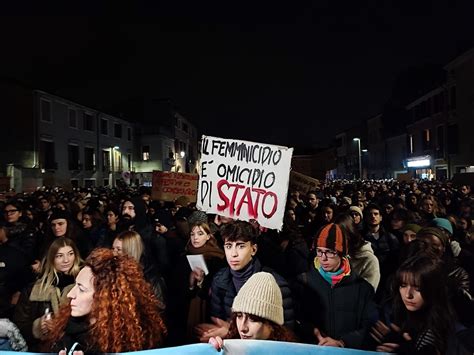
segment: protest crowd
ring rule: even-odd
[[[266,229],[253,220],[246,222],[198,210],[195,203],[183,196],[171,201],[153,200],[147,187],[95,188],[66,191],[61,188],[42,188],[33,193],[12,193],[0,204],[0,350],[65,353],[73,348],[88,353],[121,352],[161,348],[203,342],[221,349],[227,339],[253,339],[297,342],[325,346],[407,354],[472,354],[474,350],[474,262],[474,192],[469,185],[455,186],[451,181],[338,180],[320,183],[314,191],[288,190],[282,230]],[[191,268],[189,256],[202,256],[199,266]]]

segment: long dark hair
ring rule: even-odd
[[[290,342],[295,342],[296,338],[294,334],[286,327],[275,323],[269,320],[253,315],[247,314],[251,319],[256,322],[260,322],[269,325],[272,330],[270,336],[267,340],[281,341]],[[236,319],[239,312],[233,312],[232,315],[228,335],[227,333],[227,338],[232,339],[240,339],[240,335],[238,330],[237,325]]]
[[[453,329],[453,325],[454,313],[448,299],[447,282],[446,280],[447,276],[443,268],[443,263],[441,260],[432,258],[430,255],[422,252],[421,254],[411,257],[404,261],[397,271],[395,279],[393,311],[394,311],[394,323],[401,326],[402,332],[407,332],[413,337],[415,337],[423,332],[428,330],[432,331],[435,337],[435,344],[440,353],[444,354],[447,346],[448,338]],[[424,303],[423,307],[419,310],[412,312],[408,311],[404,304],[399,291],[401,285],[406,283],[419,287]]]

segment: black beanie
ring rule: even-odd
[[[70,219],[70,215],[67,211],[60,209],[56,208],[58,209],[54,209],[48,220],[50,222],[57,219],[64,219],[68,220]]]

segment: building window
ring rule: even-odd
[[[179,153],[184,152],[186,155],[187,149],[187,144],[184,142],[177,140],[175,142],[175,151],[177,154],[181,154]]]
[[[105,171],[110,170],[111,165],[110,154],[111,154],[109,150],[102,150],[102,171]]]
[[[91,171],[95,169],[95,157],[94,148],[86,147],[85,146],[84,153],[84,169],[87,171]]]
[[[129,126],[127,129],[127,140],[130,141],[132,140],[132,130]]]
[[[413,154],[414,152],[414,141],[413,136],[411,133],[409,136],[409,146],[410,154]]]
[[[142,158],[145,162],[146,161],[150,160],[150,146],[146,145],[147,146],[142,146]]]
[[[117,123],[115,123],[114,126],[114,137],[117,138],[122,138],[122,125]]]
[[[68,110],[69,122],[69,127],[73,128],[77,128],[77,119],[76,110],[72,109],[70,109]]]
[[[69,144],[68,147],[68,169],[71,170],[80,170],[79,165],[80,164],[79,157],[79,147],[76,145]]]
[[[43,99],[41,99],[40,102],[41,116],[41,120],[45,122],[52,122],[51,109],[51,102]]]
[[[108,178],[104,178],[103,181],[103,186],[109,186],[109,179]]]
[[[122,155],[120,151],[116,150],[114,150],[114,156],[116,160],[114,160],[115,164],[116,168],[117,166],[117,171],[123,171],[123,166]]]
[[[83,117],[83,126],[84,130],[90,131],[94,131],[94,124],[93,115],[84,112]]]
[[[188,125],[187,124],[183,122],[182,125],[182,130],[187,133],[188,131]]]
[[[104,118],[101,118],[101,134],[106,135],[108,135],[108,120]]]
[[[128,171],[131,171],[132,169],[132,159],[131,154],[127,154],[127,161]]]
[[[424,151],[427,150],[431,149],[431,130],[429,129],[424,129],[422,132],[422,139],[423,149]]]
[[[52,170],[57,169],[57,165],[55,159],[55,149],[54,142],[46,141],[42,140],[40,144],[40,159],[41,167],[44,169],[48,170]]]

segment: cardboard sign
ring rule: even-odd
[[[293,149],[285,147],[245,141],[202,136],[201,165],[199,180],[197,206],[200,210],[246,221],[256,219],[261,226],[280,230],[282,226],[288,187],[291,160]]]
[[[190,202],[196,202],[197,191],[198,175],[196,174],[161,171],[153,171],[152,182],[152,199],[157,200],[172,201],[181,196],[189,198]]]
[[[290,191],[295,190],[299,190],[302,194],[306,194],[310,191],[315,191],[316,189],[319,185],[319,180],[297,172],[292,170],[290,176]]]

